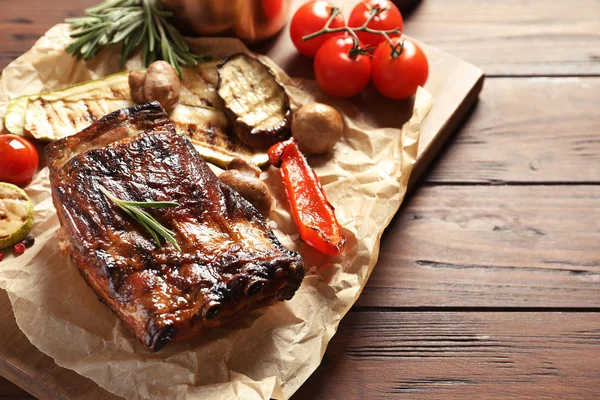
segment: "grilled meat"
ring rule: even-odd
[[[169,342],[185,340],[210,327],[220,325],[253,309],[291,298],[300,285],[304,275],[304,263],[299,255],[283,248],[257,210],[233,190],[219,181],[186,138],[176,133],[167,115],[156,102],[111,113],[81,132],[50,144],[46,150],[54,203],[62,226],[61,245],[88,283],[148,349],[157,350]],[[180,206],[170,209],[146,209],[163,225],[176,233],[176,240],[183,250],[179,252],[170,244],[157,245],[142,227],[101,193],[99,184],[120,199],[136,201],[175,201]]]

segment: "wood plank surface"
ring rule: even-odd
[[[600,307],[600,186],[449,186],[422,186],[406,204],[387,229],[383,239],[378,263],[357,303],[358,306],[395,307]]]
[[[407,20],[404,29],[406,33],[482,68],[488,76],[503,75],[600,75],[600,2],[595,0],[425,0],[418,2],[413,12],[405,15]]]
[[[598,106],[600,95],[600,77],[588,78],[529,78],[487,79],[477,105],[456,136],[450,141],[438,163],[426,177],[428,183],[464,182],[485,183],[519,182],[550,183],[600,182],[600,110]]]
[[[0,71],[14,59],[30,48],[49,28],[58,23],[63,22],[66,17],[80,16],[85,8],[99,2],[95,0],[63,0],[59,2],[51,1],[13,1],[3,0],[0,15]]]
[[[322,364],[296,394],[293,399],[470,399],[596,399],[600,388],[600,313],[549,313],[411,312],[359,312],[346,315],[328,349]]]
[[[355,309],[343,319],[321,365],[293,399],[433,399],[456,398],[491,399],[519,398],[536,399],[597,399],[600,388],[600,112],[597,103],[600,90],[600,0],[397,0],[404,12],[406,33],[483,68],[488,76],[504,78],[488,79],[478,104],[434,166],[388,228],[382,242],[380,259]],[[24,386],[39,398],[58,398],[65,385],[72,398],[114,398],[79,375],[55,366],[48,357],[39,353],[17,329],[4,292],[0,291],[0,332],[11,332],[10,337],[0,335],[0,357],[10,361],[10,369],[0,361],[0,373]],[[84,8],[100,0],[64,0],[59,3],[28,0],[11,3],[0,12],[0,70],[29,47],[51,26],[69,16],[80,15]],[[0,377],[0,400],[31,398]],[[310,70],[310,60],[297,56],[290,65],[300,72]],[[44,377],[44,385],[26,372],[33,369]]]

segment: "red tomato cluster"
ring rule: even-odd
[[[401,99],[413,96],[419,86],[423,86],[427,80],[429,71],[427,59],[421,48],[410,39],[402,38],[399,33],[387,33],[388,41],[385,35],[372,31],[402,31],[403,21],[400,11],[390,0],[363,0],[352,10],[347,26],[342,15],[334,11],[334,6],[326,0],[313,0],[301,6],[292,17],[290,28],[291,38],[298,51],[307,56],[314,57],[314,69],[316,80],[322,91],[330,95],[342,97],[351,97],[361,92],[371,79],[375,86],[384,96],[394,99]],[[312,38],[303,40],[305,36],[321,31],[329,21],[328,29],[338,29],[337,33],[325,31]],[[359,41],[357,48],[350,29],[355,33]],[[366,25],[369,31],[361,29]]]

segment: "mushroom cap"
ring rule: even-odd
[[[181,89],[181,83],[177,72],[173,66],[165,61],[156,61],[148,66],[146,73],[146,77],[144,85],[144,94],[146,101],[156,100],[168,111],[172,110],[178,102]]]
[[[334,108],[328,105],[320,103],[312,103],[303,106],[297,111],[292,122],[292,135],[296,140],[301,151],[306,154],[323,154],[329,152],[341,138],[344,126],[343,120],[339,112]]]
[[[140,70],[134,70],[129,72],[128,80],[132,99],[137,103],[140,104],[147,102],[144,93],[144,88],[146,77],[146,71]]]
[[[272,197],[267,185],[258,178],[242,174],[239,170],[230,169],[223,172],[219,177],[222,182],[240,194],[245,199],[253,205],[263,216],[267,217],[270,212],[272,204]]]
[[[242,174],[258,178],[260,176],[261,170],[258,166],[250,161],[248,161],[239,157],[234,157],[227,165],[227,170],[239,170]]]

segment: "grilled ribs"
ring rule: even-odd
[[[291,298],[300,285],[304,275],[304,264],[299,254],[284,249],[257,210],[237,193],[221,183],[185,137],[176,133],[170,120],[157,102],[117,111],[106,116],[79,133],[48,145],[46,151],[54,203],[61,223],[60,248],[69,254],[72,262],[101,299],[109,306],[142,343],[152,350],[158,350],[167,343],[189,339],[209,327],[217,326],[257,308]],[[99,191],[99,184],[120,199],[135,201],[174,201],[180,206],[170,209],[145,209],[164,226],[175,232],[181,253],[171,244],[157,245],[147,231]]]

